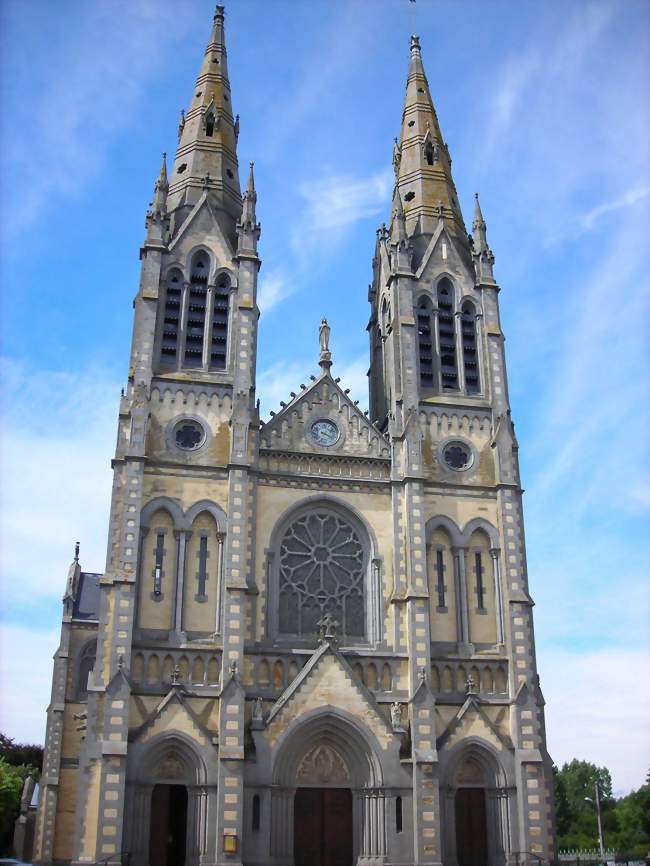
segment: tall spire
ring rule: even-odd
[[[228,75],[224,28],[224,6],[218,5],[215,12],[212,29],[188,109],[182,114],[179,129],[179,141],[170,180],[168,207],[170,212],[181,209],[174,217],[174,227],[178,227],[190,209],[207,189],[211,204],[217,209],[224,211],[231,219],[232,232],[241,212],[241,199],[236,148],[237,136],[232,108],[230,83]]]
[[[411,36],[410,59],[400,139],[396,143],[393,158],[397,184],[404,202],[406,221],[409,234],[432,234],[438,223],[440,202],[445,224],[450,234],[466,248],[469,244],[451,172],[451,160],[441,132],[423,66],[419,37]]]

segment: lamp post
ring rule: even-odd
[[[597,815],[598,832],[599,840],[600,855],[602,863],[605,864],[605,854],[603,836],[601,815],[600,796],[597,780],[594,784],[595,792],[595,801],[588,797],[583,798],[588,802],[595,803]]]

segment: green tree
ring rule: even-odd
[[[34,772],[34,768],[29,766],[15,766],[8,763],[4,757],[0,757],[0,853],[10,853],[12,844],[14,823],[19,813],[20,799],[25,780],[29,774]]]
[[[36,744],[15,743],[13,739],[1,733],[0,734],[0,757],[4,758],[8,763],[15,766],[28,765],[34,768],[40,772],[42,770],[43,752],[43,747]]]

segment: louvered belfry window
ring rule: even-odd
[[[279,559],[279,631],[282,635],[313,637],[319,632],[318,622],[328,613],[338,622],[337,634],[350,638],[364,638],[366,633],[365,616],[365,578],[367,555],[359,533],[341,514],[315,508],[295,520],[286,530],[280,544]]]
[[[223,370],[226,366],[229,313],[230,281],[227,275],[221,275],[217,281],[215,289],[211,333],[211,344],[210,365],[212,369]]]
[[[443,278],[438,285],[438,330],[440,351],[441,379],[442,390],[458,390],[458,376],[456,352],[453,289],[451,282],[447,278]]]
[[[420,376],[420,383],[423,389],[432,389],[434,385],[434,339],[432,309],[431,299],[423,295],[419,301],[416,313],[417,317]]]
[[[167,278],[165,293],[165,302],[161,349],[161,363],[176,364],[178,348],[178,339],[181,310],[182,289],[183,283],[181,274],[177,271],[172,271]]]
[[[461,319],[464,375],[466,393],[471,394],[478,393],[480,389],[477,349],[475,314],[474,307],[470,302],[463,303]]]
[[[190,280],[185,337],[184,367],[201,367],[203,363],[203,353],[207,296],[207,285],[209,270],[209,256],[203,250],[195,255],[192,263]]]

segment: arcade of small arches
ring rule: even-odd
[[[217,371],[226,370],[229,347],[230,315],[230,295],[232,291],[232,275],[223,269],[216,269],[208,252],[201,247],[190,256],[186,270],[179,265],[172,265],[167,269],[164,279],[164,303],[157,330],[158,349],[157,356],[161,370],[192,369],[196,370]]]
[[[262,748],[263,732],[252,732],[258,746],[255,768],[244,768],[243,827],[243,862],[321,866],[406,862],[412,847],[412,778],[399,761],[400,739],[397,734],[387,750],[382,748],[366,725],[341,710],[329,707],[310,712],[292,723],[270,750]],[[220,842],[210,831],[220,804],[218,784],[218,749],[200,745],[182,733],[173,730],[131,746],[128,757],[124,846],[134,866],[197,866],[201,862],[217,862]],[[475,737],[439,754],[439,764],[424,768],[440,792],[440,840],[444,866],[504,866],[509,860],[517,822],[513,758],[509,752],[497,753],[491,745]]]

